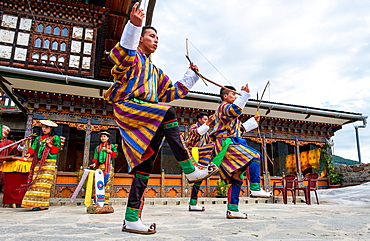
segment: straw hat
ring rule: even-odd
[[[50,120],[40,120],[40,123],[46,126],[53,127],[57,127],[58,125]]]
[[[106,131],[102,131],[104,132],[100,132],[97,134],[102,135],[103,134],[108,136],[109,138],[110,134],[110,133]]]

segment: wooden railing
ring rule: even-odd
[[[184,175],[178,174],[166,174],[163,172],[160,174],[152,174],[149,180],[147,188],[144,195],[151,198],[180,197],[190,197],[192,184],[188,183]],[[78,176],[76,173],[66,172],[58,172],[56,179],[56,184],[51,197],[58,198],[67,198],[71,197],[78,183]],[[111,196],[113,198],[123,198],[128,197],[132,180],[132,175],[128,174],[116,173],[114,177],[114,185]],[[217,179],[218,181],[220,176],[216,175],[208,178],[202,182],[199,194],[200,197],[215,197],[216,193]],[[249,194],[248,183],[245,179],[240,196],[248,196]],[[327,178],[319,178],[319,188],[328,188],[328,183]],[[281,179],[281,177],[271,177],[271,187],[273,182]],[[81,197],[85,194],[81,192],[77,197]],[[263,181],[261,177],[261,185],[263,185]]]

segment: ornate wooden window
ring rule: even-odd
[[[106,9],[102,7],[77,3],[73,1],[35,1],[29,6],[27,1],[19,0],[13,0],[14,4],[1,4],[5,0],[0,0],[0,6],[2,6],[2,15],[0,15],[0,65],[33,69],[38,69],[44,71],[55,72],[61,74],[69,74],[87,77],[94,77],[95,71],[95,63],[99,64],[104,45],[104,39],[106,27],[108,13]],[[13,7],[17,4],[16,8]]]
[[[56,56],[55,55],[51,55],[50,58],[50,62],[53,64],[55,64],[56,60]]]
[[[47,34],[51,34],[52,28],[50,25],[47,25],[45,29],[45,33]]]
[[[58,59],[58,64],[59,66],[63,66],[64,64],[65,59],[64,56],[59,56]]]
[[[37,25],[36,33],[37,32],[43,32],[43,23],[42,25],[41,23]]]
[[[58,41],[54,40],[52,43],[52,50],[58,50]]]
[[[46,64],[48,61],[48,55],[44,53],[41,55],[41,63]]]
[[[38,62],[40,57],[38,53],[36,52],[35,51],[32,55],[33,62],[37,62],[36,63]]]
[[[60,35],[60,28],[58,26],[54,28],[54,30],[53,34],[56,35]]]
[[[63,28],[62,31],[62,36],[64,37],[68,37],[68,34],[69,32],[67,28]]]
[[[39,48],[41,47],[41,39],[40,38],[36,38],[34,43],[34,47]]]
[[[66,51],[66,43],[64,42],[62,42],[60,46],[60,51]]]
[[[49,39],[45,39],[44,43],[43,44],[43,48],[44,48],[48,49],[50,45],[50,40]]]

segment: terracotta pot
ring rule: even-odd
[[[336,185],[329,184],[329,188],[339,188],[342,186],[339,184],[334,184]]]

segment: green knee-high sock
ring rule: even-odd
[[[196,182],[198,183],[194,183],[191,191],[191,198],[189,204],[189,205],[194,206],[198,205],[197,204],[198,194],[200,188],[201,182]]]
[[[228,194],[228,200],[227,209],[230,211],[238,212],[239,211],[238,207],[239,203],[239,197],[241,189],[243,182],[239,180],[232,180],[231,182],[231,186],[229,187]]]
[[[125,215],[125,220],[132,222],[138,221],[141,216],[143,204],[143,194],[147,186],[148,180],[151,174],[138,171],[136,171],[135,176],[132,183],[129,195],[128,202]]]
[[[194,206],[198,205],[197,204],[197,200],[191,199],[190,200],[189,205]]]
[[[126,210],[125,216],[125,220],[129,221],[130,222],[134,222],[138,221],[139,217],[138,218],[139,214],[139,209],[138,209],[127,207]]]
[[[238,205],[234,204],[227,204],[227,209],[228,211],[239,212]]]
[[[260,191],[261,189],[260,183],[250,183],[250,190],[253,191]]]
[[[178,162],[185,174],[189,174],[195,171],[195,168],[193,164],[192,159],[188,159],[183,161]]]

